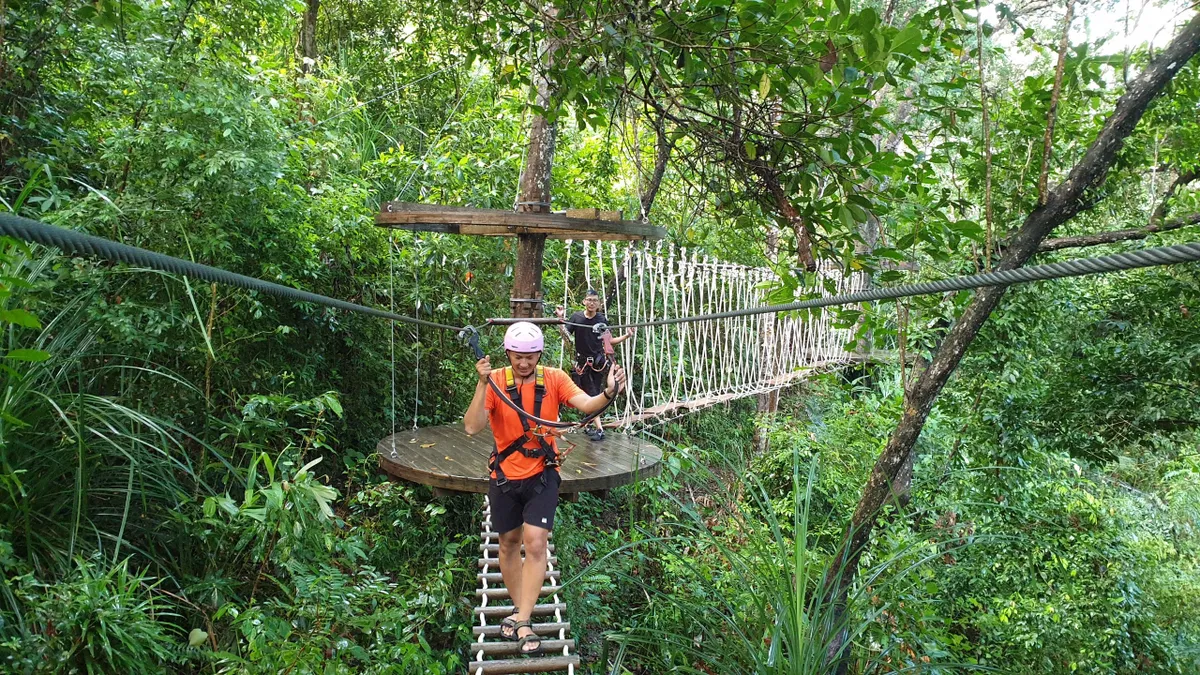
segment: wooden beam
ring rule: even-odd
[[[555,239],[620,240],[654,240],[666,238],[666,229],[638,221],[626,220],[609,220],[603,217],[587,218],[572,218],[565,214],[517,212],[503,210],[392,202],[387,202],[377,216],[376,223],[381,226],[410,230],[481,236],[515,236],[523,234],[542,234]],[[597,211],[596,216],[609,215]]]

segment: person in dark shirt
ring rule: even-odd
[[[560,324],[559,329],[564,341],[574,341],[576,356],[576,363],[571,377],[583,391],[594,396],[604,389],[611,362],[606,347],[606,342],[613,347],[630,338],[636,332],[631,328],[619,337],[612,337],[608,331],[598,335],[592,327],[601,323],[608,323],[605,315],[599,311],[601,303],[599,295],[594,289],[588,289],[583,302],[585,310],[572,314],[568,321],[569,325]],[[584,431],[594,442],[604,439],[603,425],[598,417],[594,421],[595,427],[590,426]],[[557,306],[556,315],[561,319],[565,318],[565,307]]]

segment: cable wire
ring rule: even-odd
[[[533,319],[532,323],[580,326],[612,330],[678,324],[867,302],[1036,281],[1106,273],[1189,262],[1200,261],[1200,242],[1177,245],[979,274],[812,299],[793,303],[769,305],[754,308],[625,324],[588,326],[554,318]],[[0,235],[58,248],[71,255],[105,259],[270,294],[286,299],[371,315],[395,321],[464,333],[468,327],[454,326],[402,315],[317,294],[173,257],[10,214],[0,213]],[[495,318],[487,320],[487,325],[506,325],[522,319]]]
[[[1200,243],[1188,243],[1164,247],[1145,249],[1093,258],[1083,258],[1060,262],[951,278],[942,280],[884,288],[806,300],[793,303],[769,305],[732,311],[662,319],[651,321],[603,326],[609,330],[659,326],[792,311],[830,306],[852,304],[930,294],[1016,284],[1037,281],[1106,273],[1189,262],[1200,261]]]
[[[317,294],[161,254],[68,229],[50,225],[10,214],[0,213],[0,234],[30,242],[58,248],[69,254],[84,257],[99,258],[157,270],[256,291],[299,302],[305,302],[380,317],[393,321],[461,332],[462,327],[428,321]]]

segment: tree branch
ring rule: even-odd
[[[1069,45],[1069,32],[1074,10],[1074,0],[1067,0],[1066,12],[1062,36],[1060,42],[1051,99],[1047,113],[1047,123],[1044,138],[1044,143],[1041,168],[1038,185],[1038,204],[1046,204],[1049,166],[1052,154],[1053,132],[1061,90],[1066,58],[1066,52]]]
[[[1070,248],[1088,247],[1097,245],[1144,239],[1151,235],[1174,230],[1200,223],[1200,213],[1196,213],[1165,223],[1145,227],[1105,232],[1101,233],[1068,237],[1046,239],[1038,247],[1038,253],[1054,251]]]
[[[1165,218],[1168,212],[1168,202],[1180,188],[1200,178],[1200,168],[1189,171],[1181,172],[1168,188],[1155,210],[1152,214],[1150,220],[1149,225],[1153,227],[1160,224]]]
[[[654,124],[654,128],[656,136],[656,155],[653,171],[644,185],[640,202],[641,216],[647,218],[660,187],[665,171],[668,160],[674,147],[674,142],[667,137],[665,126],[665,113],[660,113]]]
[[[816,262],[812,252],[811,236],[803,217],[798,213],[782,186],[777,173],[764,163],[756,160],[753,165],[775,203],[776,207],[792,227],[797,241],[797,262],[808,271],[812,272],[816,270]]]
[[[912,384],[905,402],[902,416],[868,478],[842,544],[825,579],[825,591],[828,598],[843,605],[881,509],[893,495],[906,490],[895,482],[908,459],[938,396],[963,357],[967,349],[1005,293],[1004,286],[980,289],[938,346],[928,366]],[[1116,159],[1117,154],[1149,106],[1177,73],[1200,49],[1200,15],[1194,16],[1164,51],[1130,85],[1094,141],[1066,179],[1047,193],[1045,203],[1030,213],[996,267],[1000,271],[1019,268],[1031,258],[1049,233],[1087,207],[1086,192],[1101,185]],[[847,664],[849,649],[844,637],[830,636],[828,658],[837,662],[840,670]]]

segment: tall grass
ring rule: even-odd
[[[912,544],[890,547],[891,553],[867,564],[844,604],[830,600],[824,591],[824,580],[837,570],[809,536],[810,506],[818,467],[815,461],[804,467],[794,452],[791,499],[770,495],[759,480],[738,461],[729,457],[715,472],[697,465],[688,481],[707,486],[719,513],[707,519],[697,508],[694,499],[665,490],[658,495],[678,518],[661,526],[659,538],[648,532],[641,543],[654,543],[680,562],[685,586],[668,588],[645,580],[652,575],[618,575],[648,599],[650,608],[639,616],[668,616],[666,621],[651,620],[609,632],[603,656],[614,674],[625,672],[626,663],[654,664],[674,672],[715,673],[755,673],[761,675],[815,675],[836,672],[842,656],[852,663],[854,672],[897,672],[925,665],[892,641],[872,639],[887,627],[889,588],[911,582],[915,571],[946,548],[934,553],[914,536]],[[612,552],[570,581],[601,571]]]
[[[168,577],[177,568],[175,546],[162,522],[199,492],[211,493],[196,462],[202,447],[220,462],[224,458],[178,427],[138,410],[128,392],[153,384],[162,389],[177,387],[198,401],[203,397],[194,387],[165,369],[104,353],[97,337],[101,330],[88,319],[88,308],[94,298],[86,292],[67,304],[38,330],[7,324],[7,349],[26,349],[27,359],[6,359],[0,373],[0,529],[10,537],[17,555],[28,561],[38,575],[53,578],[67,574],[77,556],[97,554],[114,562],[125,556],[137,554]],[[52,258],[31,259],[11,249],[0,254],[6,285],[32,287]],[[6,292],[2,309],[12,309],[20,298]]]

